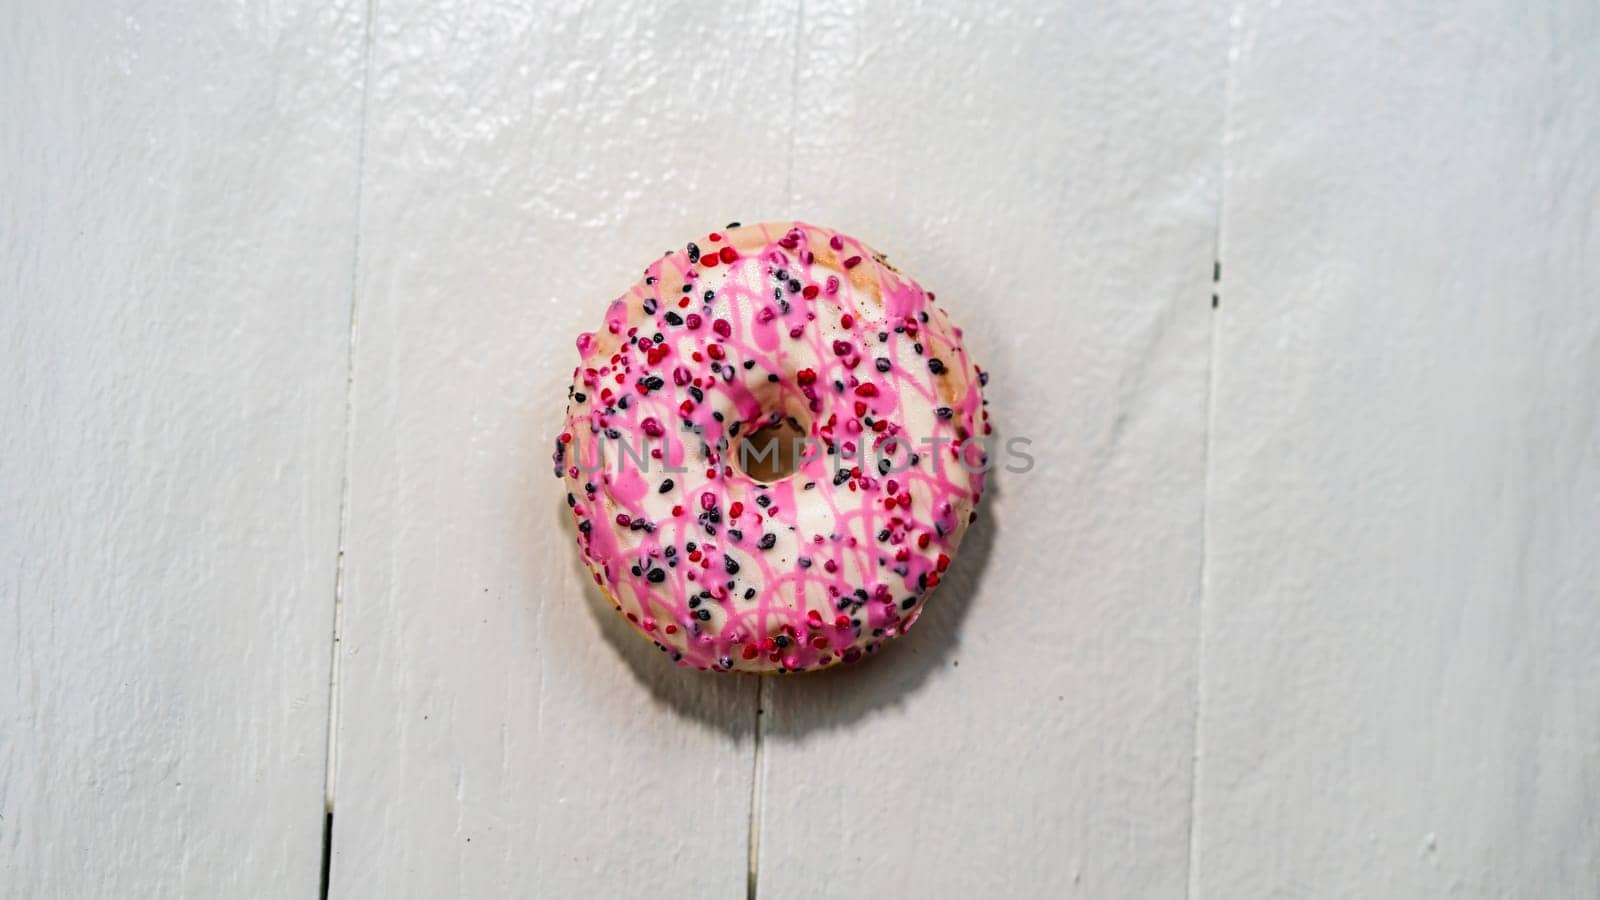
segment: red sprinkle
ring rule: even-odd
[[[844,260],[843,264],[846,269],[852,269],[861,263],[861,257],[857,256],[853,256]]]
[[[739,258],[737,252],[730,246],[724,246],[719,251],[717,255],[723,263],[731,264]]]
[[[869,382],[859,385],[855,390],[855,395],[862,397],[874,397],[878,396],[878,388],[873,384]]]
[[[848,329],[852,327],[854,323],[854,317],[850,314],[846,313],[841,318],[841,327]]]
[[[736,519],[743,513],[743,506],[742,502],[735,501],[729,508],[729,517]]]
[[[812,284],[803,288],[802,295],[807,300],[813,299],[819,294],[820,290],[817,285]]]
[[[813,384],[817,379],[817,375],[813,369],[806,368],[798,371],[796,375],[797,381],[802,386]]]
[[[719,318],[714,321],[712,327],[715,334],[722,338],[727,339],[731,337],[731,323],[725,319]]]

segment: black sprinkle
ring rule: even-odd
[[[672,478],[664,479],[659,488],[659,493],[665,494],[671,491],[675,484]]]
[[[665,314],[664,318],[667,323],[674,326],[679,326],[683,324],[683,319],[676,311],[669,311]]]
[[[775,545],[776,539],[776,535],[772,533],[765,533],[758,541],[757,545],[759,549],[764,550],[770,549]]]

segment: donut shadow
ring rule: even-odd
[[[650,641],[644,639],[618,615],[575,554],[571,558],[576,580],[584,586],[585,601],[603,639],[627,666],[636,681],[659,703],[683,718],[715,728],[736,739],[753,734],[759,716],[764,734],[788,738],[847,726],[878,710],[903,704],[926,683],[933,672],[950,664],[959,648],[959,630],[982,583],[996,535],[993,511],[1000,492],[995,471],[990,472],[976,522],[969,528],[944,584],[929,600],[915,626],[907,634],[884,644],[881,650],[858,663],[836,666],[822,672],[767,676],[705,672],[676,665]],[[563,504],[557,503],[556,512],[563,533],[574,538],[573,526]]]

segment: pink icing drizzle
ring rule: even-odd
[[[798,223],[735,228],[653,262],[642,281],[607,307],[603,333],[581,335],[566,428],[556,445],[556,473],[566,479],[584,561],[626,619],[681,664],[720,670],[799,671],[854,660],[910,628],[953,557],[983,489],[983,476],[957,464],[962,442],[989,432],[978,371],[959,342],[960,334],[920,286],[890,269],[866,244],[832,231]],[[770,486],[757,483],[733,465],[737,438],[786,416],[805,421],[807,436],[850,453],[894,439],[909,440],[920,461],[908,470],[888,473],[850,469],[836,481],[833,457],[824,453]],[[637,446],[653,447],[647,475],[617,445]],[[917,441],[930,435],[943,441],[933,449]]]

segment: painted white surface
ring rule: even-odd
[[[1008,11],[960,3],[596,4],[381,2],[308,11],[237,4],[176,11],[127,4],[0,11],[0,679],[0,895],[310,896],[317,891],[337,560],[343,555],[332,897],[743,895],[753,878],[760,896],[1595,896],[1600,876],[1600,240],[1591,210],[1600,196],[1600,20],[1581,3],[1404,14],[1362,6],[1312,13],[1269,5]],[[793,215],[856,231],[941,295],[987,369],[997,428],[1033,439],[1037,470],[1000,476],[951,578],[913,634],[855,670],[759,682],[676,670],[598,605],[576,561],[547,454],[580,331],[661,249],[723,222]],[[1225,263],[1221,308],[1209,306],[1217,245]]]
[[[0,609],[0,895],[23,897],[310,897],[319,887],[331,608],[337,550],[359,118],[360,10],[334,6],[291,10],[222,4],[181,12],[124,3],[3,5],[0,15]]]
[[[1199,738],[1201,767],[1194,880],[1200,896],[1595,897],[1600,887],[1600,406],[1600,11],[1590,4],[1531,12],[1510,5],[1399,15],[1379,4],[1342,5],[1337,15],[1302,9],[1246,9],[1241,17],[1228,132],[1223,302],[1219,312]]]
[[[966,328],[968,349],[992,375],[986,394],[1000,438],[1029,437],[1038,466],[1028,474],[997,473],[968,543],[916,629],[871,666],[767,685],[761,760],[760,896],[1180,897],[1186,882],[1210,320],[1210,284],[1218,206],[1227,22],[1221,11],[1167,4],[1101,18],[1087,4],[1071,15],[992,11],[979,26],[961,4],[927,4],[913,17],[878,4],[808,3],[801,74],[805,128],[796,147],[794,208],[865,236],[924,283]],[[838,165],[836,146],[851,147],[851,165]]]

